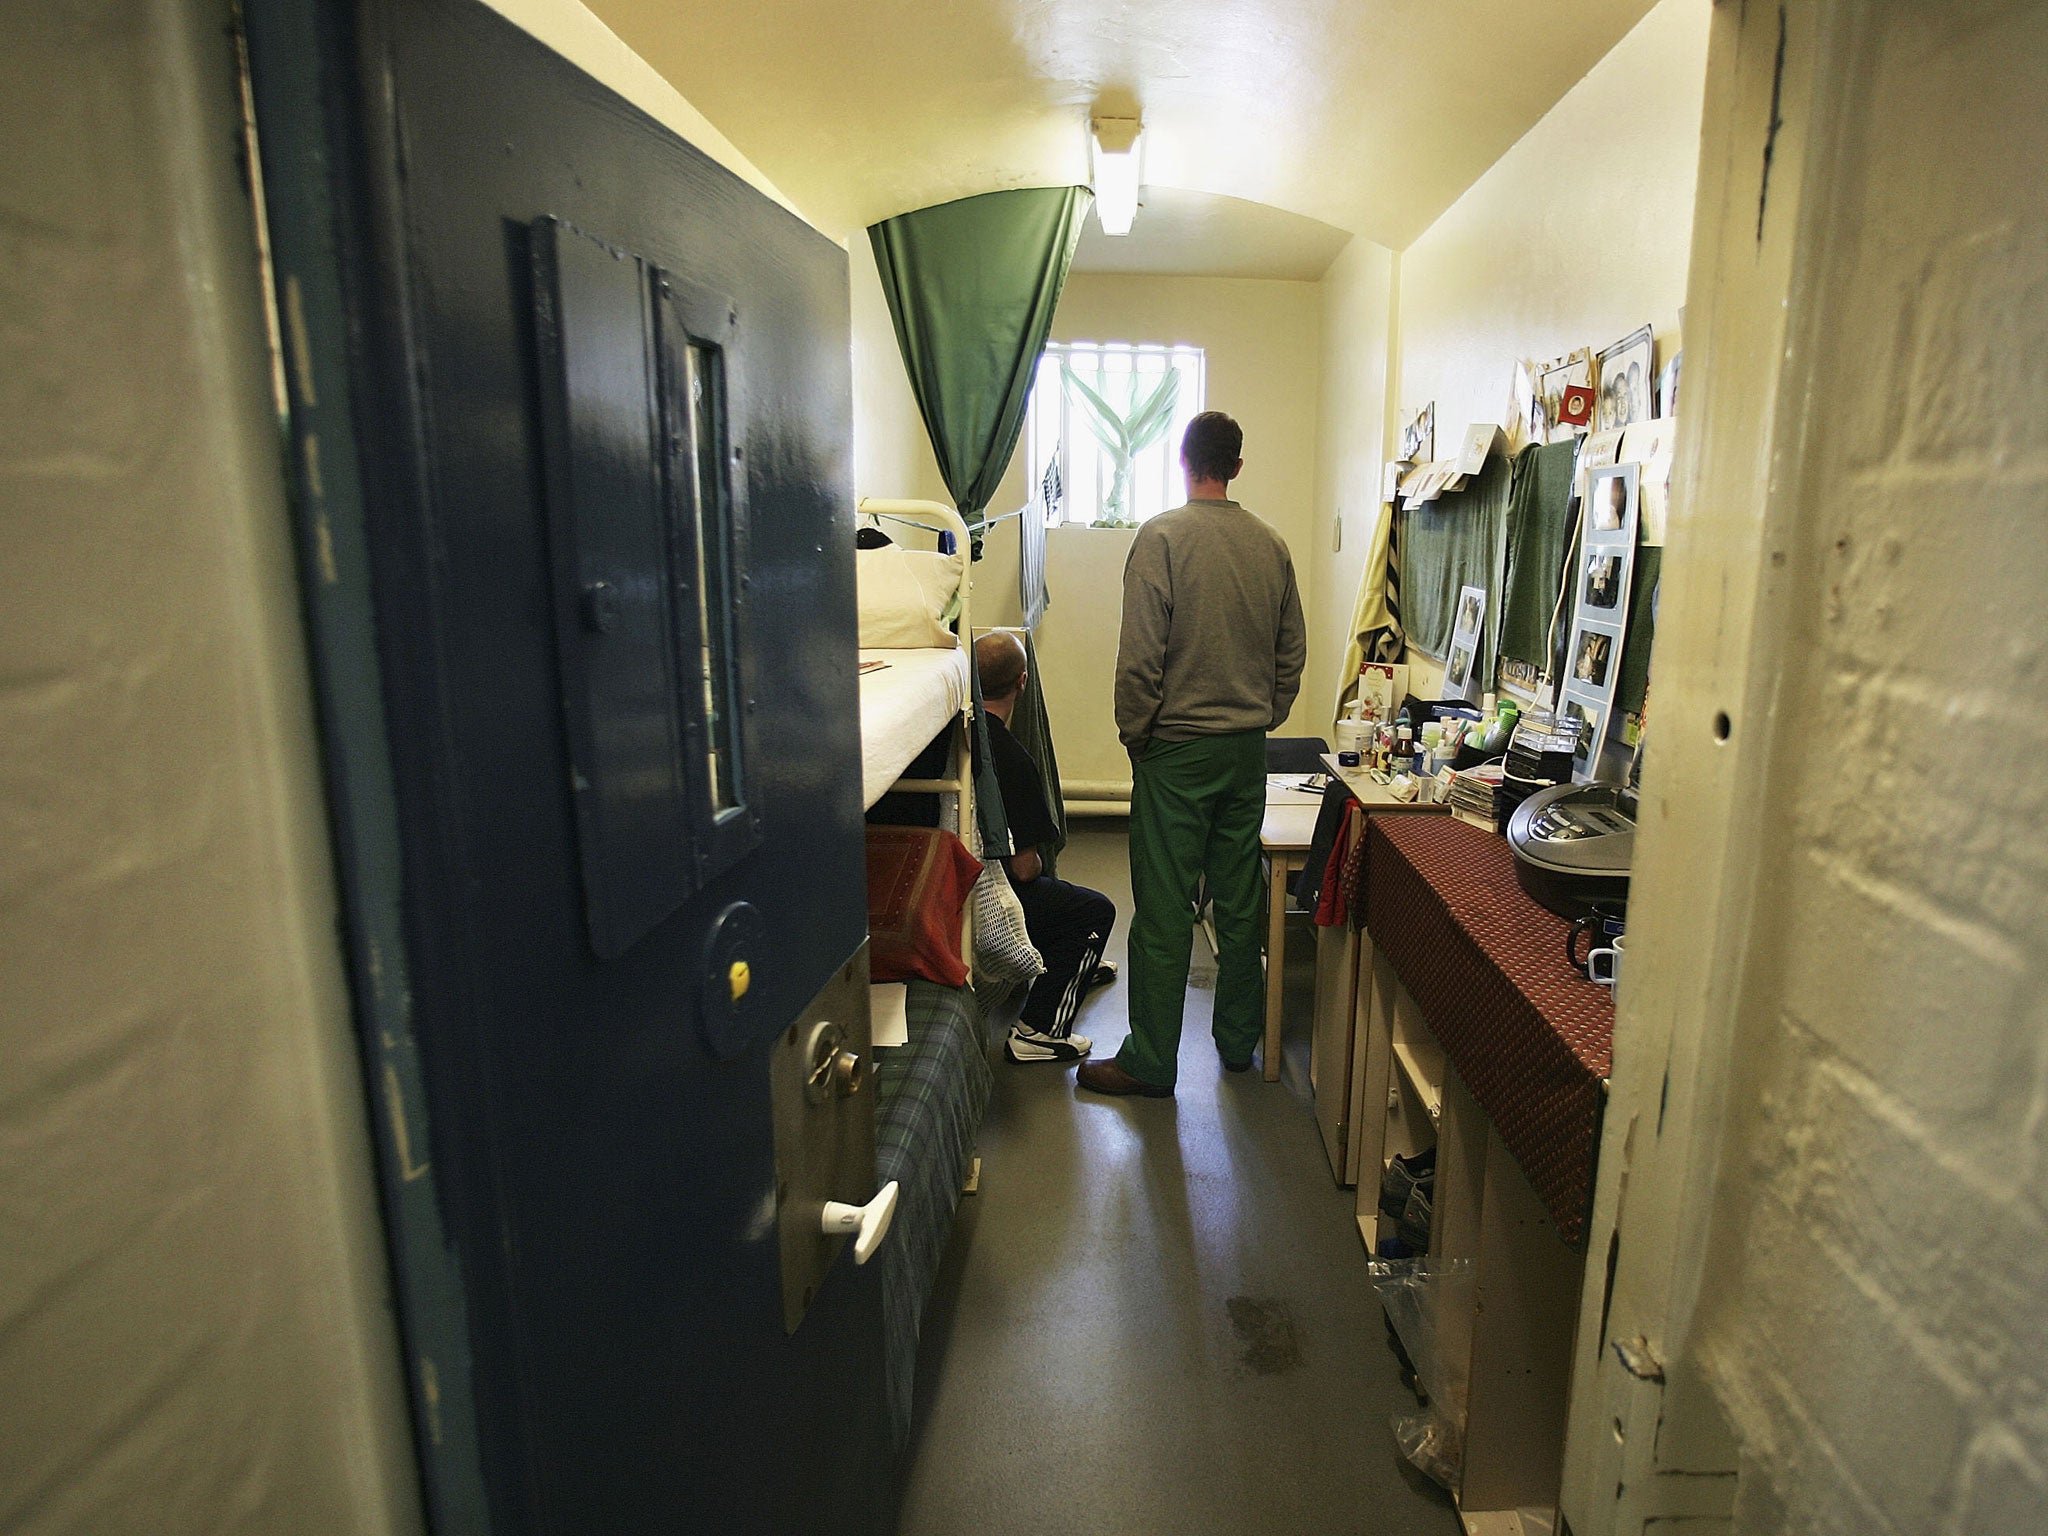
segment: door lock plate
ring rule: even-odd
[[[827,1202],[861,1206],[876,1193],[873,1095],[862,1091],[872,1073],[868,951],[865,943],[777,1038],[771,1056],[771,1084],[777,1177],[777,1205],[785,1326],[793,1334],[846,1242],[844,1234],[825,1236],[821,1224]]]

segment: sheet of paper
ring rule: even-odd
[[[874,1047],[883,1047],[907,1045],[907,983],[893,982],[871,985],[871,1040]]]
[[[1582,503],[1588,492],[1591,471],[1618,463],[1622,440],[1626,429],[1613,429],[1608,431],[1589,433],[1583,440],[1576,460],[1575,477],[1575,493]]]
[[[1456,471],[1461,477],[1481,474],[1497,440],[1504,438],[1500,428],[1492,423],[1480,423],[1467,427],[1456,464]]]
[[[1402,476],[1406,467],[1402,461],[1388,461],[1384,466],[1381,493],[1381,502],[1392,502],[1399,493]]]
[[[1669,488],[1675,445],[1675,419],[1663,418],[1633,424],[1624,429],[1615,462],[1640,464],[1640,540],[1645,545],[1662,546],[1666,540]]]

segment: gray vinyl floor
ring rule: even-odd
[[[1307,1098],[1307,1027],[1313,935],[1299,918],[1290,924],[1290,1031],[1283,1083],[1221,1072],[1207,1031],[1213,962],[1198,936],[1174,1100],[1104,1100],[1075,1089],[1071,1067],[1002,1064],[980,1143],[981,1191],[964,1200],[924,1329],[917,1422],[908,1461],[899,1536],[1310,1536],[1454,1536],[1460,1524],[1447,1498],[1402,1463],[1391,1442],[1389,1415],[1414,1407],[1388,1347],[1352,1216],[1353,1194],[1333,1182]],[[1122,823],[1080,822],[1059,873],[1110,893],[1120,912],[1111,954],[1121,962],[1130,897]],[[1122,982],[1091,999],[1078,1028],[1110,1055],[1127,1031]]]

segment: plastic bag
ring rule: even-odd
[[[1427,1404],[1414,1413],[1394,1415],[1392,1425],[1396,1443],[1405,1457],[1430,1478],[1448,1489],[1456,1489],[1461,1469],[1468,1382],[1468,1356],[1465,1348],[1446,1348],[1444,1320],[1470,1318],[1473,1277],[1470,1260],[1445,1262],[1419,1258],[1370,1262],[1369,1276],[1396,1334],[1411,1361]]]

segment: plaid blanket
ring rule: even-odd
[[[972,991],[913,979],[908,985],[907,1044],[880,1051],[877,1072],[877,1174],[879,1182],[900,1181],[898,1213],[881,1251],[885,1330],[886,1386],[895,1444],[899,1451],[908,1438],[921,1318],[947,1245],[953,1214],[969,1170],[976,1134],[993,1085],[984,1005]]]

